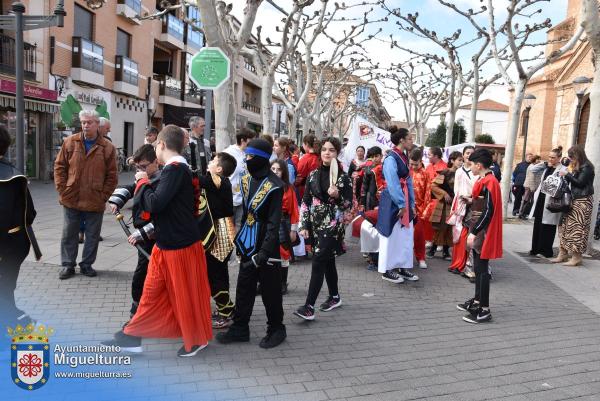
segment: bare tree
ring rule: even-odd
[[[503,210],[505,216],[507,215],[509,194],[511,187],[511,176],[522,104],[527,84],[534,74],[573,48],[583,33],[583,27],[579,28],[569,40],[559,49],[548,55],[544,55],[543,51],[539,56],[527,57],[527,52],[533,47],[546,44],[544,43],[537,44],[532,42],[532,35],[536,32],[545,30],[551,26],[551,22],[548,18],[541,22],[536,22],[533,18],[536,14],[540,14],[542,9],[532,10],[533,6],[546,0],[509,0],[506,19],[500,24],[496,16],[492,0],[488,0],[487,5],[489,24],[490,45],[499,71],[514,92],[511,108],[510,122],[504,161],[502,182]],[[500,35],[506,41],[509,50],[508,55],[517,71],[517,76],[514,80],[504,62],[506,58],[500,51]],[[518,17],[526,18],[527,23],[519,23]],[[529,61],[530,65],[526,67],[525,63]]]
[[[409,129],[417,131],[417,139],[420,144],[425,144],[426,125],[431,116],[447,105],[449,94],[447,90],[451,77],[447,74],[443,74],[441,65],[432,60],[418,58],[405,63],[392,64],[388,73],[383,75],[384,85],[391,93],[387,92],[394,102],[401,101],[403,106]]]
[[[593,50],[593,57],[594,71],[593,82],[590,88],[589,95],[591,108],[587,134],[585,151],[588,157],[597,170],[600,168],[600,17],[597,0],[582,0],[582,21],[581,25],[584,29],[587,37]],[[591,253],[593,246],[593,227],[597,219],[598,207],[598,200],[600,196],[600,174],[597,173],[594,184],[594,204],[591,222],[592,222],[592,229],[590,230],[588,244],[588,253]]]

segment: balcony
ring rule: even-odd
[[[168,104],[175,106],[182,106],[182,82],[172,77],[168,76],[155,75],[153,78],[159,82],[159,103]]]
[[[116,11],[118,15],[122,16],[127,19],[127,21],[133,24],[141,25],[141,21],[137,18],[142,15],[142,0],[117,0],[117,9]]]
[[[244,65],[245,69],[253,73],[254,74],[256,74],[256,69],[254,65],[249,61],[246,59],[244,59]]]
[[[258,106],[249,102],[244,101],[243,103],[242,101],[242,108],[249,111],[254,113],[259,114],[261,113],[261,108]]]
[[[162,32],[160,36],[160,41],[166,46],[173,49],[184,49],[184,25],[183,21],[174,16],[170,14],[166,14],[162,19]]]
[[[12,75],[15,75],[15,39],[0,33],[0,73]],[[36,46],[28,43],[24,43],[24,79],[31,81],[36,81]]]
[[[203,34],[199,31],[193,29],[191,24],[186,24],[186,30],[185,43],[186,47],[185,49],[188,53],[193,54],[197,52],[203,47],[204,43],[204,38]]]
[[[185,86],[184,101],[198,105],[203,105],[202,92],[194,83],[188,80]]]
[[[73,80],[79,81],[99,86],[104,86],[104,61],[103,54],[104,50],[102,46],[89,40],[79,37],[73,37],[72,52],[72,65],[71,76]]]
[[[113,85],[113,90],[116,92],[122,93],[137,97],[139,96],[139,90],[138,83],[139,75],[138,64],[134,61],[126,57],[117,55],[115,58],[115,81]]]

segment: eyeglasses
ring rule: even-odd
[[[152,162],[153,163],[139,164],[141,163],[136,164],[136,168],[138,171],[142,171],[142,172],[146,171],[148,167],[152,164],[154,163]]]

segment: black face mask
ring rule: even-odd
[[[257,179],[265,177],[269,174],[270,169],[270,165],[269,160],[255,155],[252,159],[246,160],[246,165],[249,173],[253,178]]]

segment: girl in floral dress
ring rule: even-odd
[[[330,137],[324,140],[320,153],[321,166],[310,174],[307,181],[300,209],[300,235],[313,240],[314,254],[312,262],[312,270],[308,293],[305,304],[297,309],[294,314],[306,320],[314,320],[314,305],[325,279],[329,290],[329,296],[319,309],[325,312],[341,306],[342,302],[338,290],[338,279],[335,261],[335,257],[344,253],[344,236],[345,228],[343,222],[344,214],[352,205],[352,187],[349,177],[342,169],[337,157],[341,149],[341,144],[337,138]]]

